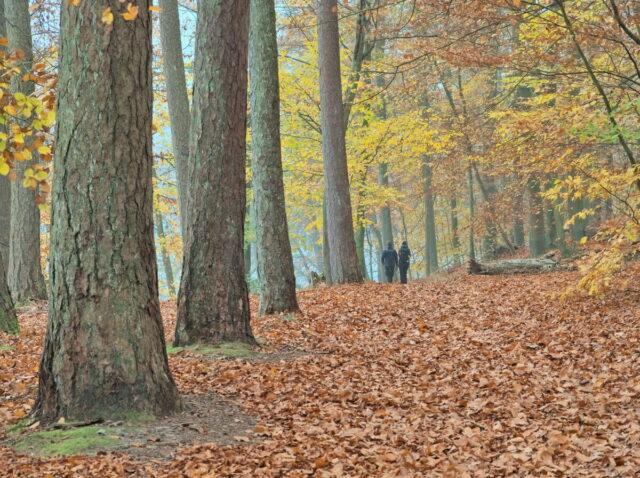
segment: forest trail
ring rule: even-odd
[[[502,476],[512,474],[539,476],[630,476],[640,468],[640,366],[640,294],[636,291],[621,292],[602,300],[575,298],[564,301],[553,296],[576,279],[572,272],[510,277],[478,277],[454,273],[439,281],[414,281],[407,286],[372,284],[318,289],[299,293],[302,315],[254,319],[254,334],[266,343],[260,355],[274,354],[274,360],[235,359],[220,360],[187,351],[170,354],[169,363],[181,393],[188,396],[214,393],[239,405],[257,424],[248,436],[236,436],[232,445],[197,444],[174,450],[173,454],[143,463],[121,452],[85,457],[37,458],[17,455],[5,446],[0,448],[0,460],[10,476],[279,476]],[[17,422],[31,406],[37,389],[36,376],[46,317],[35,309],[22,308],[22,333],[17,337],[0,336],[0,416],[8,426]],[[168,338],[172,336],[176,310],[171,302],[163,305]]]

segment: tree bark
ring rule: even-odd
[[[468,181],[469,207],[469,222],[468,245],[469,258],[471,261],[475,261],[476,255],[475,248],[474,225],[473,223],[475,219],[475,202],[474,187],[472,166],[470,165],[467,170]]]
[[[11,204],[11,183],[7,177],[0,175],[0,260],[5,276],[8,269],[9,254],[10,232]],[[7,35],[4,11],[4,0],[0,0],[0,37],[6,37]],[[0,131],[7,133],[4,125],[0,125]],[[0,51],[6,51],[6,47],[0,47]],[[4,280],[6,284],[6,276]]]
[[[196,54],[193,106],[189,164],[189,193],[186,238],[181,286],[178,299],[178,315],[174,345],[179,346],[199,343],[214,344],[229,341],[256,343],[251,330],[248,288],[245,278],[243,250],[246,202],[246,178],[245,174],[247,95],[247,65],[249,0],[211,0],[200,3],[196,31]]]
[[[58,115],[52,199],[51,254],[50,264],[51,284],[49,319],[39,377],[39,391],[34,414],[46,423],[61,417],[79,420],[121,415],[135,411],[162,415],[178,408],[178,392],[169,371],[158,297],[156,259],[153,230],[152,167],[152,74],[151,20],[146,0],[138,1],[139,11],[136,21],[127,21],[118,14],[125,7],[115,0],[92,0],[74,5],[64,2],[61,11]],[[102,22],[99,14],[109,7],[115,14],[111,26]]]
[[[188,168],[190,117],[188,93],[186,84],[179,13],[177,0],[160,0],[159,4],[162,9],[160,16],[160,30],[165,80],[167,91],[167,100],[169,112],[172,146],[177,174],[180,209],[181,228],[184,234],[184,230],[188,185]]]
[[[250,45],[249,62],[251,93],[252,166],[255,209],[258,281],[259,287],[259,315],[298,311],[293,260],[287,223],[281,154],[279,86],[275,4],[273,0],[250,0]]]
[[[468,269],[469,274],[489,275],[510,274],[522,274],[540,272],[558,267],[558,262],[553,259],[545,257],[540,258],[522,259],[514,259],[483,263],[478,263],[470,259]]]
[[[13,303],[6,279],[6,273],[2,261],[0,261],[0,332],[4,332],[12,334],[15,334],[19,332],[19,327]]]
[[[347,165],[340,70],[338,17],[336,0],[317,0],[318,28],[318,44],[319,54],[322,143],[324,163],[325,190],[327,209],[327,226],[330,257],[332,282],[338,284],[345,283],[362,282],[362,275],[359,269],[354,237],[352,212]]]
[[[171,261],[171,257],[165,245],[166,237],[164,229],[164,219],[162,213],[156,213],[155,218],[155,223],[156,233],[160,244],[161,258],[162,260],[165,278],[170,296],[174,299],[176,295],[175,284],[173,268]]]
[[[46,291],[41,267],[40,246],[40,211],[36,203],[37,192],[23,187],[22,180],[24,173],[33,163],[37,162],[37,156],[35,152],[33,160],[16,163],[15,168],[17,180],[11,183],[11,226],[10,231],[8,281],[14,300],[19,301],[46,298]],[[29,4],[29,0],[5,0],[5,12],[7,31],[11,50],[23,50],[25,59],[22,65],[22,71],[12,79],[11,88],[12,92],[20,92],[28,96],[34,93],[34,83],[22,81],[22,76],[31,70],[33,57]]]
[[[438,272],[438,266],[437,242],[433,191],[432,178],[433,174],[431,165],[426,158],[423,164],[424,197],[425,219],[425,273],[427,277]]]
[[[545,229],[543,203],[540,193],[540,189],[539,180],[535,178],[529,178],[527,185],[529,196],[529,248],[531,257],[536,257],[542,254],[545,249]]]

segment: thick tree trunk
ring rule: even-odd
[[[431,165],[426,159],[423,165],[424,197],[425,219],[425,274],[428,276],[437,273],[438,269],[438,262],[436,228],[433,191],[432,178],[433,174]]]
[[[37,160],[34,153],[34,160],[16,163],[15,170],[18,179],[11,184],[11,218],[8,281],[14,300],[19,301],[45,298],[46,292],[41,266],[40,249],[40,212],[36,202],[36,192],[23,187],[22,180],[25,171]],[[29,4],[29,0],[5,0],[5,13],[8,36],[11,50],[23,50],[25,57],[21,74],[13,78],[11,85],[12,91],[22,93],[28,96],[34,92],[34,83],[22,81],[22,76],[31,70],[33,56]]]
[[[181,286],[178,299],[178,316],[174,344],[178,346],[198,343],[213,344],[228,341],[237,341],[256,344],[250,325],[249,299],[244,267],[244,234],[246,199],[245,161],[246,157],[247,69],[249,0],[210,0],[199,4],[196,37],[196,54],[193,108],[189,164],[189,193],[186,238]]]
[[[347,164],[345,137],[343,123],[343,110],[340,68],[339,45],[338,12],[336,0],[317,0],[318,36],[322,137],[327,214],[327,226],[330,257],[332,282],[338,284],[345,283],[362,282],[362,275],[359,269],[354,237],[352,212]]]
[[[11,204],[11,183],[7,177],[0,175],[0,261],[4,271],[5,276],[8,269],[9,254],[10,232]],[[5,18],[4,13],[4,0],[0,0],[0,37],[6,37],[7,35]],[[0,132],[6,132],[5,125],[0,125]],[[0,46],[1,52],[7,49]],[[6,282],[6,276],[4,281]]]
[[[160,245],[161,256],[167,288],[172,299],[176,296],[175,283],[172,264],[170,255],[165,244],[166,238],[164,227],[164,219],[161,213],[157,213],[155,216],[155,224],[156,232]]]
[[[184,233],[184,229],[188,187],[188,167],[189,145],[190,116],[188,95],[185,77],[185,72],[182,48],[180,21],[177,0],[160,0],[159,4],[162,9],[160,16],[160,29],[164,71],[167,95],[173,151],[177,174],[181,219],[181,227]]]
[[[276,18],[274,0],[250,0],[250,46],[249,61],[251,92],[251,128],[253,160],[252,165],[255,211],[258,280],[260,297],[259,315],[298,311],[293,261],[287,223],[281,154],[280,127],[280,115]]]
[[[14,334],[19,332],[19,327],[11,295],[6,280],[6,275],[2,261],[0,261],[0,332],[4,332]]]
[[[541,272],[558,267],[558,262],[548,257],[540,257],[542,258],[520,259],[506,260],[483,263],[479,263],[472,260],[469,261],[468,270],[470,274],[490,275],[509,274],[523,274]]]
[[[62,3],[59,94],[52,201],[51,256],[51,291],[48,326],[39,376],[39,391],[35,413],[45,423],[64,416],[67,420],[117,416],[136,411],[165,415],[179,405],[177,390],[169,371],[158,297],[156,259],[153,230],[152,165],[152,130],[151,21],[147,0],[138,1],[139,11],[136,21],[127,21],[118,14],[126,7],[114,0],[94,0],[76,5]],[[108,7],[115,13],[112,25],[103,24],[99,14]]]

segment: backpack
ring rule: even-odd
[[[410,252],[408,248],[401,248],[399,252],[399,263],[403,265],[408,265],[410,261]]]

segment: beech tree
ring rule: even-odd
[[[9,250],[8,281],[13,298],[18,301],[33,299],[45,299],[46,293],[41,266],[40,249],[40,212],[36,202],[37,191],[23,187],[22,179],[26,170],[36,161],[34,153],[34,160],[17,162],[15,166],[15,173],[18,179],[11,184],[11,220]],[[11,91],[31,95],[34,90],[34,82],[24,80],[22,75],[31,71],[33,58],[31,29],[29,7],[29,0],[5,0],[4,8],[10,49],[19,50],[24,58],[22,65],[22,74],[13,77],[11,83]]]
[[[164,73],[167,92],[167,102],[169,111],[172,146],[177,173],[180,209],[181,225],[184,230],[188,183],[189,128],[190,122],[190,116],[188,94],[186,84],[178,4],[177,0],[160,0],[160,6],[162,10],[160,14],[160,28]]]
[[[4,272],[5,277],[8,266],[10,234],[11,202],[11,184],[8,178],[4,176],[0,176],[0,259]],[[0,0],[0,39],[7,36],[4,10],[4,0]],[[5,52],[7,48],[1,47],[0,51]],[[5,127],[1,127],[0,131],[4,131]]]
[[[280,129],[280,113],[278,69],[278,58],[275,5],[273,0],[250,0],[250,50],[249,61],[251,96],[252,181],[254,194],[258,281],[260,297],[259,314],[269,314],[298,310],[295,287],[295,276],[287,223],[281,154]]]
[[[199,5],[196,33],[196,54],[190,143],[188,208],[182,277],[178,300],[178,314],[174,344],[178,346],[197,343],[217,343],[227,341],[239,341],[252,344],[256,343],[251,330],[248,291],[244,268],[244,231],[246,200],[246,172],[247,58],[248,40],[249,0],[210,0]]]
[[[340,67],[338,13],[337,0],[318,0],[316,4],[318,27],[318,46],[320,77],[321,122],[326,204],[327,233],[332,283],[338,284],[343,283],[362,282],[362,273],[359,269],[353,229],[353,222],[347,165]]]
[[[151,22],[147,0],[140,0],[136,21],[128,21],[118,13],[127,9],[117,1],[95,0],[76,4],[64,2],[61,9],[58,118],[53,182],[50,268],[51,288],[49,319],[39,377],[39,391],[34,414],[46,422],[62,417],[78,419],[115,416],[132,411],[164,414],[175,410],[178,404],[177,390],[169,371],[159,305],[152,214],[152,129]]]
[[[7,284],[3,261],[0,261],[0,332],[17,333],[19,329],[13,302]]]

